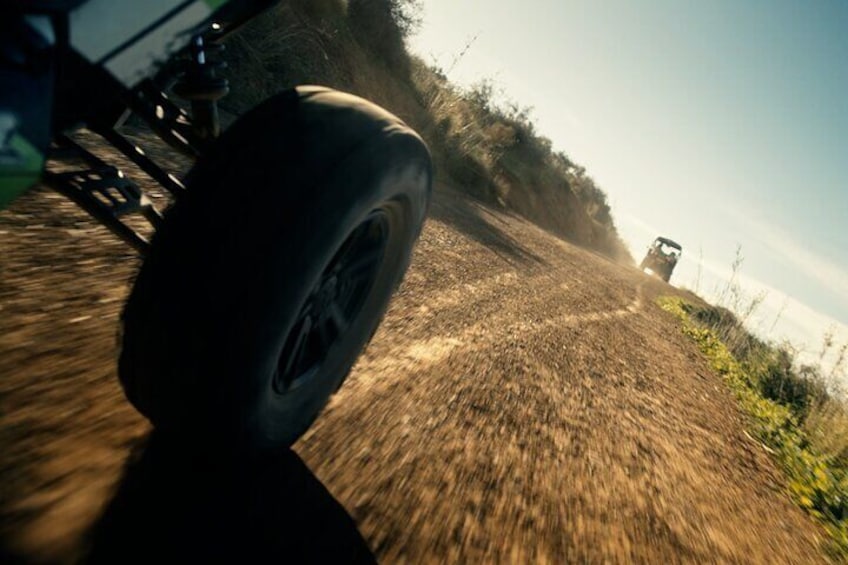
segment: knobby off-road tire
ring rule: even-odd
[[[432,174],[430,157],[424,142],[395,116],[360,98],[318,87],[302,87],[274,97],[240,118],[196,165],[186,178],[188,194],[171,208],[138,275],[124,311],[119,375],[129,401],[159,428],[199,440],[230,441],[251,447],[290,445],[305,432],[339,386],[378,325],[410,261],[411,250],[421,230],[431,194]]]

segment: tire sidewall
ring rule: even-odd
[[[246,420],[246,433],[262,444],[271,445],[291,439],[285,436],[300,435],[318,414],[334,391],[339,387],[384,315],[392,295],[408,266],[412,247],[419,234],[429,197],[429,166],[425,156],[411,143],[397,144],[398,139],[382,140],[371,144],[352,156],[326,180],[314,203],[316,211],[334,210],[322,219],[322,224],[336,228],[313,233],[314,238],[297,253],[314,258],[299,278],[310,282],[292,285],[276,296],[280,299],[274,305],[271,324],[277,331],[264,335],[258,360],[247,392],[250,418]],[[394,227],[402,232],[392,234],[378,277],[362,309],[368,316],[359,316],[349,330],[356,338],[333,351],[325,361],[323,372],[330,373],[329,378],[309,380],[291,394],[280,394],[273,388],[271,379],[284,344],[308,295],[348,235],[374,210],[386,203],[395,204],[401,217]],[[305,231],[314,218],[304,213],[304,224],[294,231]],[[419,154],[411,160],[407,151]],[[252,359],[245,359],[239,363],[250,363]],[[281,288],[288,281],[280,280]],[[279,260],[291,261],[290,257]]]
[[[429,154],[421,138],[400,122],[388,120],[375,111],[373,120],[339,105],[304,104],[289,91],[236,123],[209,155],[187,177],[190,193],[170,211],[140,272],[124,313],[125,331],[119,371],[128,399],[158,427],[198,438],[211,438],[266,447],[292,443],[305,431],[346,376],[359,353],[379,324],[394,290],[406,270],[428,206],[433,178]],[[356,337],[327,358],[327,378],[308,381],[290,394],[278,394],[271,381],[281,351],[310,291],[347,236],[375,209],[390,201],[402,216],[396,224],[401,231],[389,236],[395,247],[365,305],[369,315],[348,330]],[[350,134],[314,136],[313,129],[331,131],[321,118],[362,134],[352,143]],[[252,148],[251,134],[274,126],[286,129],[266,135],[268,142]],[[264,124],[269,114],[281,123]]]

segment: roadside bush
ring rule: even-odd
[[[684,303],[681,308],[702,327],[706,328],[715,333],[731,354],[741,365],[762,396],[786,406],[800,421],[804,421],[809,414],[811,408],[829,400],[830,396],[825,382],[817,368],[806,366],[796,366],[793,355],[787,348],[766,343],[749,332],[740,321],[738,316],[726,308],[715,306],[700,306]]]
[[[844,403],[835,401],[826,398],[822,398],[811,406],[803,425],[811,444],[815,446],[833,464],[842,468],[848,469],[848,409]]]
[[[844,398],[831,395],[819,368],[795,367],[790,351],[768,345],[749,334],[747,352],[748,357],[738,359],[721,337],[746,332],[741,324],[732,322],[738,316],[724,309],[690,304],[678,298],[664,297],[658,301],[662,308],[678,317],[684,333],[696,342],[712,368],[726,383],[750,418],[752,432],[774,455],[786,474],[788,489],[797,503],[822,523],[831,536],[830,550],[839,561],[848,560],[848,415]]]
[[[765,349],[759,354],[766,359],[755,363],[749,363],[757,376],[759,387],[764,396],[787,406],[803,421],[807,418],[812,407],[820,404],[829,398],[824,384],[817,373],[808,368],[797,369],[793,365],[793,359],[790,353],[785,349]]]

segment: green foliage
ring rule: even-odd
[[[788,489],[796,502],[824,525],[833,540],[830,549],[840,559],[848,559],[848,460],[844,457],[847,445],[841,444],[841,457],[831,449],[821,449],[825,444],[817,442],[803,425],[806,419],[822,418],[821,406],[828,406],[843,418],[845,413],[840,402],[829,397],[823,384],[795,371],[788,351],[773,348],[751,336],[741,358],[736,357],[720,335],[729,335],[726,328],[738,324],[727,310],[694,306],[678,298],[664,297],[658,301],[662,308],[676,316],[682,322],[682,331],[696,342],[714,370],[725,382],[735,395],[744,411],[750,415],[753,434],[772,451],[784,470],[788,480]],[[823,422],[837,422],[834,417],[824,417]]]
[[[804,367],[797,369],[794,365],[792,353],[785,347],[774,346],[761,340],[747,331],[737,316],[726,308],[711,306],[705,307],[682,303],[683,311],[702,327],[709,329],[738,361],[745,373],[753,379],[752,384],[763,397],[777,402],[790,408],[793,414],[802,421],[807,417],[811,409],[822,401],[828,399],[829,395],[822,379],[818,377],[814,368]]]
[[[756,364],[752,363],[750,370],[758,375],[758,384],[763,395],[767,397],[790,407],[797,416],[802,419],[807,417],[812,407],[827,396],[827,392],[822,381],[802,372],[794,370],[791,354],[786,349],[764,349],[755,356]]]

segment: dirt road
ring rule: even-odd
[[[410,272],[372,344],[317,424],[291,450],[260,458],[234,458],[150,436],[149,426],[125,403],[115,378],[116,321],[135,266],[130,251],[55,194],[33,193],[0,215],[0,415],[1,561],[68,562],[89,555],[106,563],[171,557],[220,559],[243,552],[246,556],[319,560],[329,557],[393,562],[708,562],[805,563],[821,561],[823,532],[786,497],[780,475],[762,447],[744,435],[745,423],[732,398],[671,319],[653,301],[671,287],[558,240],[516,217],[490,211],[442,188],[438,194]]]

